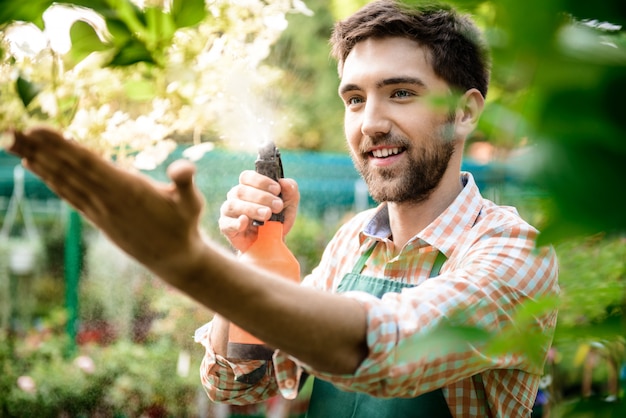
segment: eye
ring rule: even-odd
[[[404,89],[398,89],[400,90],[396,90],[392,93],[392,97],[395,98],[403,99],[412,97],[416,96],[416,94],[408,90]]]
[[[364,103],[364,101],[363,97],[359,96],[350,96],[352,97],[348,97],[345,102],[347,106],[357,106],[363,103]]]

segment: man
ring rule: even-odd
[[[556,260],[550,250],[533,247],[537,231],[519,218],[515,210],[483,200],[470,174],[460,172],[463,144],[478,122],[487,90],[489,67],[476,29],[468,19],[445,7],[408,9],[391,0],[370,3],[334,29],[333,50],[339,62],[340,95],[345,104],[345,131],[352,158],[380,207],[355,216],[339,230],[327,248],[318,267],[300,285],[238,263],[236,258],[202,236],[197,225],[203,202],[192,181],[193,166],[180,161],[169,168],[172,185],[162,185],[117,169],[58,134],[41,128],[17,134],[11,151],[23,157],[26,165],[106,233],[114,242],[161,277],[219,314],[210,326],[201,329],[196,338],[208,348],[202,367],[202,379],[211,399],[238,404],[257,402],[279,393],[288,398],[294,398],[304,371],[315,377],[309,417],[507,417],[530,416],[556,319],[556,312],[534,317],[531,328],[547,337],[530,352],[520,349],[502,353],[486,351],[486,341],[474,340],[441,345],[437,332],[451,323],[497,335],[516,326],[513,317],[522,304],[558,293]],[[296,182],[289,180],[274,181],[245,171],[223,206],[219,227],[237,249],[244,250],[256,239],[252,219],[267,220],[273,212],[285,211],[286,232],[293,224],[299,199]],[[277,349],[270,361],[233,362],[225,358],[228,323],[227,318]]]

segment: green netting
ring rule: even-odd
[[[301,195],[301,210],[313,216],[320,216],[330,208],[341,211],[353,210],[356,200],[361,200],[358,208],[375,203],[366,195],[358,195],[364,189],[359,188],[360,178],[353,166],[350,158],[347,154],[288,151],[281,151],[285,176],[293,178],[298,182]],[[197,163],[197,184],[203,192],[209,204],[215,206],[223,202],[229,189],[238,182],[239,174],[246,169],[254,169],[256,152],[246,153],[217,149],[206,154]],[[478,165],[466,160],[463,169],[473,173],[480,187],[484,188],[504,180],[503,174],[490,165]],[[0,151],[0,196],[10,197],[13,187],[13,167],[19,163],[19,159]],[[33,199],[43,199],[54,198],[54,194],[30,172],[25,175],[25,197]],[[155,170],[145,173],[159,180],[167,180],[165,171],[169,163],[181,157],[184,147],[179,147],[166,161]]]

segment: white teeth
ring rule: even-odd
[[[395,148],[387,149],[389,148],[386,148],[382,149],[376,150],[372,152],[373,156],[377,158],[384,158],[389,156],[390,155],[396,155],[400,153],[400,149],[399,148]]]

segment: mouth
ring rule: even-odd
[[[393,157],[402,153],[406,150],[404,147],[382,147],[369,151],[368,154],[369,156],[377,159]]]

